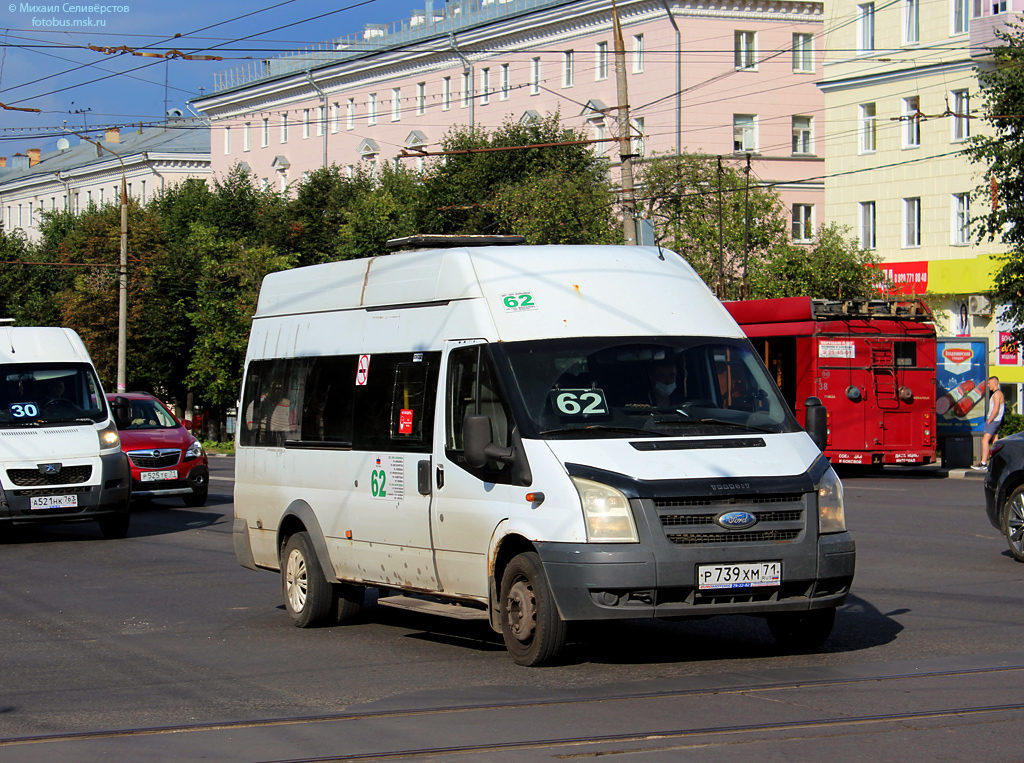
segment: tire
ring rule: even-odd
[[[566,625],[559,615],[539,557],[534,551],[517,555],[510,562],[502,575],[499,603],[502,634],[507,649],[516,663],[525,666],[536,666],[551,662],[560,652],[566,643]]]
[[[789,651],[806,652],[818,649],[828,638],[833,628],[836,612],[835,606],[824,609],[781,613],[768,616],[767,621],[768,626],[777,643],[784,649]]]
[[[208,494],[208,487],[204,487],[203,489],[194,491],[189,495],[182,496],[185,507],[201,507],[207,502]]]
[[[281,574],[287,612],[297,628],[315,627],[327,621],[331,615],[337,600],[334,588],[325,578],[307,533],[301,532],[293,535],[287,541],[282,555]]]
[[[356,619],[361,613],[364,606],[366,590],[364,586],[344,583],[333,585],[337,606],[335,620],[338,624],[348,623]]]
[[[120,539],[126,537],[130,522],[130,512],[124,511],[98,518],[98,523],[103,537],[107,539]]]
[[[1003,535],[1007,540],[1010,552],[1017,562],[1024,562],[1024,487],[1018,487],[1010,496],[1004,505],[1001,522]]]

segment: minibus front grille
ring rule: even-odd
[[[685,508],[694,507],[719,507],[723,510],[739,505],[779,503],[803,504],[803,494],[783,494],[784,495],[748,496],[721,498],[660,498],[654,499],[654,504],[657,509]]]
[[[36,489],[18,490],[12,491],[15,496],[52,496],[56,491],[51,488],[40,488]],[[58,491],[62,494],[85,494],[92,491],[93,486],[77,486],[75,487],[63,487]]]
[[[168,450],[160,449],[160,456],[153,456],[154,450],[129,451],[128,455],[135,466],[141,468],[158,468],[175,466],[179,463],[181,453],[180,449]]]
[[[667,533],[667,538],[676,545],[691,546],[744,543],[791,542],[799,537],[801,530],[760,530],[762,531],[735,532],[726,531],[719,533]]]
[[[717,514],[662,514],[661,519],[663,527],[714,525]],[[803,509],[787,511],[751,512],[756,516],[759,523],[770,522],[802,522],[803,516]]]
[[[37,469],[11,469],[7,470],[8,477],[15,486],[22,487],[53,486],[59,485],[78,484],[88,481],[92,472],[92,465],[82,465],[63,467],[59,472],[52,474],[43,474]]]

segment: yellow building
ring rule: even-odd
[[[999,242],[978,242],[971,217],[983,214],[990,199],[974,196],[987,179],[985,169],[959,154],[971,134],[983,129],[976,68],[991,65],[990,48],[996,44],[993,29],[1016,17],[1004,3],[972,0],[879,0],[839,0],[826,4],[825,57],[821,87],[826,99],[826,206],[830,219],[850,227],[864,246],[878,254],[890,279],[902,293],[927,294],[936,312],[940,334],[988,337],[990,371],[1013,386],[1006,391],[1016,399],[1017,384],[1024,381],[1024,366],[1000,364],[999,333],[998,309],[987,300],[1004,246]]]

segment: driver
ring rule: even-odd
[[[54,378],[46,382],[47,400],[42,407],[47,410],[52,414],[63,415],[79,415],[82,411],[75,403],[64,396],[65,390],[65,381],[61,378]]]
[[[651,398],[655,407],[660,408],[671,407],[682,403],[684,399],[682,392],[677,385],[677,366],[671,359],[655,360],[648,368],[648,373],[651,389]]]

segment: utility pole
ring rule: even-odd
[[[745,187],[744,241],[744,249],[741,299],[747,299],[749,296],[748,273],[749,249],[750,211],[749,200],[751,161],[751,155],[748,151],[746,155],[745,176],[746,180]]]
[[[719,234],[718,273],[716,295],[719,299],[724,299],[724,220],[722,186],[722,157],[718,155],[717,160],[718,200]]]
[[[625,49],[617,7],[614,0],[612,1],[613,25],[614,29],[616,81],[618,104],[618,121],[620,148],[620,165],[623,213],[623,228],[625,243],[629,245],[636,245],[636,211],[632,162],[633,158],[626,72]]]

